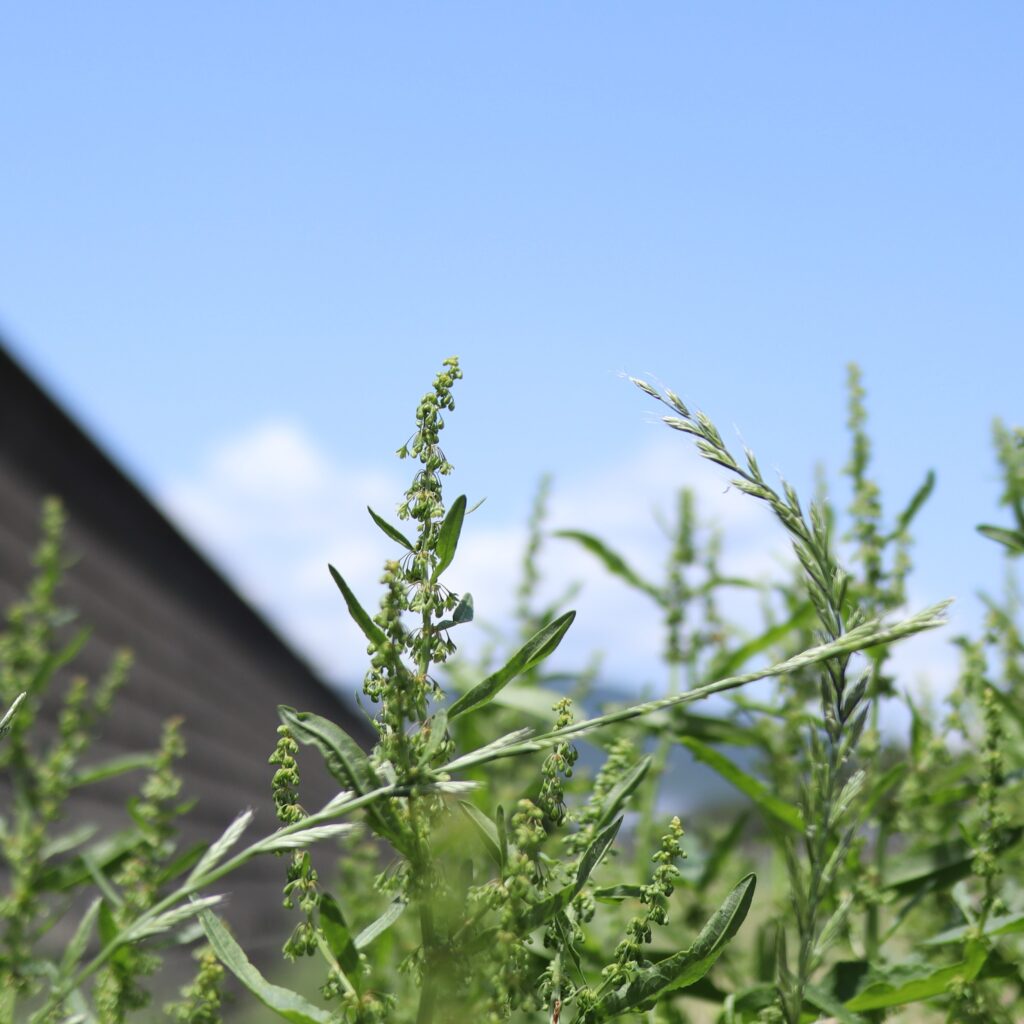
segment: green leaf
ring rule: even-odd
[[[101,838],[87,848],[82,855],[67,862],[55,865],[42,873],[36,884],[39,889],[62,891],[72,889],[91,876],[91,872],[98,869],[109,871],[142,841],[142,834],[136,829],[127,829]]]
[[[619,903],[629,899],[640,899],[643,893],[643,887],[638,884],[620,884],[611,886],[596,888],[593,892],[595,899],[601,902],[612,903]]]
[[[715,844],[713,849],[702,865],[699,877],[696,883],[697,890],[701,892],[707,891],[716,880],[722,868],[741,837],[749,815],[747,811],[738,816],[731,827]]]
[[[914,896],[924,891],[947,888],[971,873],[974,856],[966,842],[960,841],[935,847],[926,853],[892,858],[888,863],[882,887],[901,896]],[[998,846],[1000,851],[1016,843],[1024,833],[1024,828],[1016,827],[1001,836]]]
[[[466,511],[467,500],[465,495],[461,495],[453,502],[439,528],[435,549],[438,559],[431,577],[432,582],[436,581],[452,562],[456,552]]]
[[[977,526],[978,533],[1005,546],[1012,552],[1016,554],[1024,552],[1024,532],[986,524]]]
[[[415,546],[396,528],[390,524],[377,514],[371,507],[367,506],[367,509],[373,521],[382,531],[387,536],[408,550],[413,551]]]
[[[912,497],[903,512],[897,517],[896,526],[888,539],[894,539],[905,532],[920,509],[931,494],[934,488],[936,480],[935,472],[929,469],[924,480]]]
[[[257,999],[279,1016],[296,1024],[332,1024],[335,1018],[333,1014],[316,1006],[297,993],[268,982],[251,963],[244,952],[215,914],[205,909],[198,915],[211,946],[219,959]]]
[[[453,610],[452,619],[445,619],[436,623],[434,628],[440,630],[446,630],[458,625],[472,621],[474,616],[474,608],[472,595],[466,592]]]
[[[800,810],[777,796],[763,783],[741,770],[720,752],[690,737],[681,737],[679,742],[690,750],[698,760],[706,764],[746,795],[765,812],[787,826],[802,832],[804,828],[803,816]]]
[[[796,631],[809,624],[815,619],[813,605],[808,601],[800,605],[787,620],[772,627],[730,652],[726,652],[714,659],[709,669],[709,674],[715,678],[731,675],[746,664],[755,655],[763,653],[789,637]]]
[[[360,957],[340,907],[329,893],[322,893],[319,902],[319,922],[331,952],[345,973],[352,979],[358,979],[361,967]]]
[[[580,861],[573,890],[573,896],[577,895],[582,891],[592,872],[604,857],[614,841],[621,826],[623,818],[619,817],[599,832],[587,847]]]
[[[362,607],[345,581],[332,565],[328,565],[329,571],[345,600],[349,613],[369,641],[377,648],[387,645],[387,637]]]
[[[71,787],[77,787],[101,781],[136,770],[152,768],[156,764],[157,755],[150,753],[117,756],[95,765],[88,766],[75,773],[70,780]]]
[[[75,848],[91,839],[99,829],[99,826],[93,823],[88,823],[79,826],[46,842],[39,850],[39,861],[45,861]]]
[[[974,944],[963,962],[946,967],[894,984],[887,982],[877,982],[870,985],[846,1003],[846,1009],[855,1011],[879,1009],[910,1003],[941,996],[963,981],[971,981],[977,976],[986,958],[986,950],[979,944]]]
[[[984,937],[995,937],[1024,932],[1024,913],[1015,913],[998,916],[989,920],[982,933]],[[925,946],[933,946],[964,942],[974,931],[974,925],[966,924],[945,931],[918,944]]]
[[[805,991],[807,1001],[821,1011],[826,1012],[835,1024],[863,1024],[864,1019],[845,1007],[841,1002],[824,990],[814,985],[808,985]]]
[[[359,933],[354,940],[354,944],[359,951],[366,948],[378,937],[394,924],[406,909],[407,903],[397,900],[389,905],[388,909],[373,922]]]
[[[631,767],[628,771],[608,793],[602,806],[600,816],[596,824],[598,828],[602,828],[610,822],[647,775],[652,763],[652,756],[646,756]]]
[[[469,593],[465,593],[453,611],[452,617],[455,624],[461,624],[471,622],[474,616],[474,607],[472,595]]]
[[[505,813],[503,806],[499,804],[496,810],[496,826],[498,839],[500,859],[500,864],[503,870],[507,864],[508,856],[508,840]]]
[[[103,904],[103,896],[97,896],[85,911],[70,941],[65,949],[61,962],[61,972],[66,975],[70,974],[85,952],[92,932]]]
[[[585,532],[573,530],[555,531],[554,536],[575,541],[601,561],[607,570],[631,586],[647,594],[660,604],[664,603],[665,598],[661,589],[643,578],[631,568],[625,560],[596,537]]]
[[[297,712],[292,708],[282,705],[277,709],[282,722],[288,727],[299,742],[318,747],[331,774],[344,786],[361,796],[381,787],[382,783],[366,755],[354,740],[336,723],[310,712]],[[366,812],[379,834],[389,839],[396,848],[400,848],[400,831],[391,812],[380,802],[366,806]]]
[[[556,649],[575,618],[575,611],[569,611],[544,627],[532,636],[512,657],[503,667],[477,684],[457,699],[449,709],[448,716],[450,721],[469,711],[478,709],[492,700],[507,684],[545,659]]]
[[[642,1010],[652,1006],[667,993],[690,986],[704,977],[720,956],[743,922],[750,908],[756,884],[756,877],[751,873],[741,880],[706,924],[691,947],[638,972],[636,976],[617,991],[606,995],[597,1006],[598,1015],[607,1017],[638,1009]]]
[[[905,762],[898,762],[872,783],[863,802],[862,813],[865,817],[872,813],[879,802],[894,786],[898,789],[909,771],[909,765]]]
[[[459,801],[459,807],[477,831],[488,853],[500,867],[502,863],[501,842],[497,828],[486,814],[468,801]]]

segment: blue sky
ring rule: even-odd
[[[896,507],[934,466],[940,486],[920,521],[915,599],[960,596],[959,626],[975,620],[974,589],[999,585],[1000,558],[972,527],[997,517],[990,420],[1022,421],[1024,181],[1024,10],[1018,4],[633,4],[145,5],[113,4],[15,7],[5,13],[0,119],[0,328],[15,352],[125,466],[328,673],[351,676],[358,645],[345,632],[321,562],[349,558],[355,578],[372,587],[377,543],[359,517],[368,494],[387,510],[405,473],[389,456],[409,433],[414,405],[443,356],[460,353],[466,373],[447,440],[459,489],[490,498],[473,523],[481,538],[464,570],[499,618],[533,484],[543,470],[555,472],[558,524],[595,528],[646,566],[662,559],[649,513],[686,479],[700,480],[741,561],[778,536],[700,469],[684,441],[654,424],[649,404],[618,375],[654,373],[807,491],[818,459],[834,474],[845,460],[843,367],[859,360],[869,389],[879,480]],[[655,678],[655,633],[615,637],[615,623],[640,611],[553,545],[550,574],[585,576],[578,649],[603,639],[613,671]]]

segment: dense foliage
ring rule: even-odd
[[[371,509],[371,519],[396,547],[382,571],[380,603],[371,615],[336,568],[329,569],[349,615],[368,641],[364,688],[377,738],[367,753],[334,722],[283,706],[270,786],[281,828],[238,850],[251,815],[243,814],[207,849],[175,858],[174,821],[183,810],[173,766],[184,751],[172,721],[160,752],[81,772],[78,759],[128,674],[127,655],[93,688],[76,679],[65,691],[58,733],[46,750],[28,742],[44,692],[85,638],[64,641],[66,617],[55,600],[61,570],[59,506],[47,505],[37,580],[0,639],[0,696],[10,705],[0,761],[14,793],[0,830],[0,856],[8,863],[0,912],[0,1020],[120,1022],[147,1002],[146,981],[159,967],[159,943],[191,929],[202,937],[196,978],[164,1013],[180,1021],[220,1021],[228,976],[279,1017],[301,1024],[528,1020],[597,1022],[621,1018],[664,1022],[977,1021],[1010,1024],[1023,1018],[1020,778],[1024,711],[1020,597],[1009,565],[1024,546],[1024,433],[996,426],[996,446],[1013,523],[979,528],[1008,552],[1007,591],[988,598],[984,634],[954,639],[963,670],[943,709],[913,699],[892,669],[892,644],[943,623],[941,606],[903,617],[912,523],[935,483],[930,473],[899,514],[887,518],[872,472],[863,394],[855,368],[850,376],[851,504],[843,516],[823,491],[806,508],[790,485],[767,482],[753,454],[733,455],[711,421],[668,391],[633,381],[733,484],[774,516],[796,555],[789,577],[768,583],[721,572],[722,538],[702,524],[696,494],[681,491],[661,581],[646,579],[600,538],[579,530],[561,531],[556,542],[580,545],[624,584],[645,594],[664,627],[665,696],[639,704],[597,706],[595,664],[553,675],[544,665],[574,621],[574,612],[536,602],[545,532],[546,484],[537,495],[512,636],[494,637],[481,661],[459,657],[455,640],[474,623],[473,597],[456,589],[458,544],[471,507],[443,493],[451,467],[439,441],[461,371],[450,358],[417,408],[414,433],[398,454],[416,467],[394,522]],[[296,915],[280,985],[259,973],[217,913],[216,882],[247,860],[269,852],[281,856],[285,903]],[[75,788],[116,771],[147,772],[120,845],[60,829],[60,810]],[[736,789],[738,802],[681,822],[664,773],[680,747]],[[341,791],[314,813],[300,803],[302,746],[324,758]],[[753,632],[724,615],[722,593],[736,587],[757,592],[765,621]],[[308,853],[315,844],[342,844],[337,879],[321,878]],[[900,703],[908,710],[909,736],[882,732],[880,710]],[[54,955],[45,934],[67,915],[79,915],[67,946]],[[89,889],[88,904],[68,897]]]

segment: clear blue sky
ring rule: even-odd
[[[880,480],[897,505],[932,465],[940,486],[920,525],[920,596],[961,595],[998,583],[999,558],[972,526],[996,517],[990,419],[1024,420],[1024,188],[1024,8],[1014,3],[709,4],[113,4],[13,5],[5,12],[0,91],[0,328],[17,353],[137,478],[175,513],[287,629],[272,574],[313,531],[330,551],[326,509],[274,540],[267,532],[296,509],[259,512],[258,483],[226,466],[240,449],[266,469],[260,438],[288,469],[315,451],[306,469],[333,473],[332,504],[358,503],[409,430],[412,407],[444,355],[460,353],[466,372],[447,444],[464,490],[491,498],[478,520],[496,536],[524,517],[532,481],[546,468],[558,474],[565,523],[586,527],[590,516],[651,565],[622,513],[595,514],[596,494],[627,490],[638,517],[695,467],[682,439],[665,438],[618,372],[653,373],[703,408],[806,490],[816,459],[836,471],[844,460],[844,364],[859,360],[869,388]],[[224,523],[248,500],[251,516],[270,519],[247,548]],[[274,543],[281,563],[260,561]]]

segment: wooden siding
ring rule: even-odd
[[[32,574],[30,556],[38,540],[41,502],[51,493],[63,499],[69,518],[67,547],[75,563],[66,576],[61,598],[93,632],[71,672],[96,679],[104,672],[117,648],[130,647],[136,660],[131,675],[86,762],[156,747],[164,720],[181,714],[188,752],[180,766],[185,795],[199,798],[183,828],[182,845],[215,838],[242,808],[255,808],[254,837],[275,827],[267,759],[276,739],[276,705],[284,703],[332,717],[363,741],[370,737],[362,716],[331,691],[0,347],[0,608],[20,596]],[[260,960],[281,945],[289,927],[279,908],[285,863],[274,856],[253,863],[224,883],[234,895],[225,914]],[[123,801],[139,780],[139,774],[87,787],[74,796],[69,824],[92,821],[105,831],[127,825]],[[338,791],[316,754],[302,751],[303,804],[314,810]],[[52,728],[54,709],[51,703],[39,728]],[[320,855],[329,874],[329,850]]]

